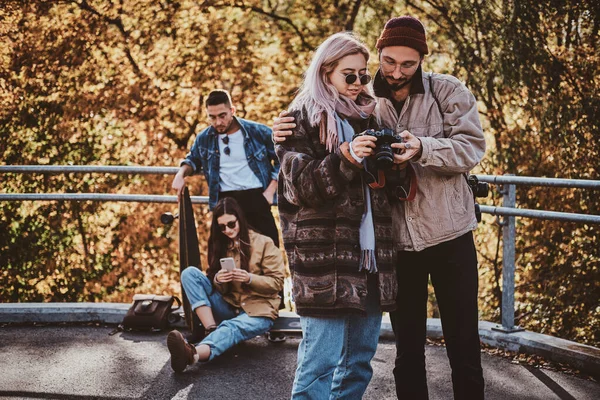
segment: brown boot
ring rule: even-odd
[[[175,330],[169,333],[167,337],[167,346],[171,355],[171,367],[176,372],[181,372],[189,365],[194,364],[194,356],[197,355],[195,346],[186,342],[182,334],[179,331]]]

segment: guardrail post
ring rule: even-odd
[[[501,223],[503,234],[503,252],[502,291],[502,308],[501,312],[502,326],[498,325],[492,329],[506,333],[521,331],[524,329],[514,325],[514,317],[515,267],[516,228],[515,220],[515,216],[504,216]],[[512,208],[516,207],[516,184],[507,184],[502,186],[500,191],[503,195],[503,207]]]

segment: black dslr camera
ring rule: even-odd
[[[374,158],[378,169],[384,170],[389,169],[393,166],[394,156],[394,150],[390,145],[394,143],[401,143],[402,139],[399,135],[395,135],[393,130],[386,128],[377,131],[370,129],[364,132],[364,135],[369,135],[373,136],[377,139],[373,157]]]
[[[473,194],[474,198],[483,197],[487,197],[489,193],[489,184],[484,182],[479,182],[478,178],[474,175],[469,175],[467,178],[467,182]],[[475,213],[477,222],[481,222],[481,213],[479,204],[475,201]]]

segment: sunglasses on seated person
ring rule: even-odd
[[[345,77],[345,82],[348,84],[353,84],[358,78],[360,81],[360,85],[364,85],[368,84],[371,80],[371,76],[367,74],[359,76],[355,74],[346,74],[340,73],[341,75]]]
[[[218,224],[219,227],[222,232],[224,232],[227,228],[232,229],[234,229],[236,226],[238,220],[236,219],[237,220],[230,221],[225,224]]]

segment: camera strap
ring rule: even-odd
[[[429,73],[428,79],[429,81],[429,86],[430,92],[435,101],[440,114],[442,119],[442,125],[444,121],[444,116],[440,101],[439,100],[436,96],[434,91],[433,78],[432,80],[433,73]]]
[[[433,78],[433,74],[434,73],[430,72],[428,77],[429,85],[429,89],[431,94],[435,101],[441,117],[442,119],[442,128],[443,130],[444,118],[444,114],[439,100],[436,96],[434,90],[434,86],[432,76]],[[468,177],[469,173],[463,173],[463,175],[468,184]]]
[[[415,171],[411,163],[408,163],[406,167],[404,182],[402,185],[396,186],[395,193],[396,197],[401,201],[413,201],[416,195],[417,187],[418,185]],[[406,189],[406,183],[408,183],[408,192]]]
[[[377,170],[377,178],[372,174],[371,173],[367,173],[368,180],[367,185],[372,189],[381,189],[385,187],[386,180],[384,171],[382,170]]]

